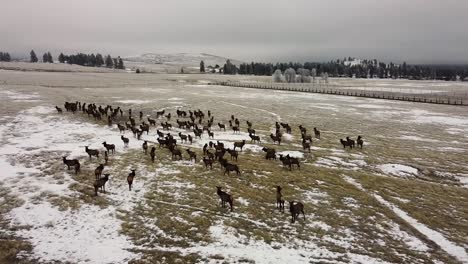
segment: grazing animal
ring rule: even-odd
[[[235,171],[237,176],[241,174],[239,168],[236,164],[231,164],[227,163],[225,166],[225,170],[224,175],[227,173],[229,175],[231,171]]]
[[[150,154],[152,162],[154,163],[155,159],[155,154],[156,148],[153,146],[151,149]]]
[[[362,149],[364,142],[361,136],[359,135],[357,139],[357,146],[361,148]]]
[[[55,107],[58,113],[63,113],[63,111],[60,107],[56,106]]]
[[[229,194],[223,191],[222,192],[222,188],[217,186],[217,195],[219,196],[221,200],[221,204],[223,208],[226,206],[226,203],[229,203],[230,207],[230,210],[232,213],[233,209],[233,199],[232,195]]]
[[[71,166],[76,166],[74,165],[79,164],[79,160],[75,159],[69,160],[64,156],[63,158],[63,162],[66,166],[67,165],[69,171],[71,168]]]
[[[240,130],[238,126],[233,126],[232,129],[234,133],[237,133],[235,132],[240,133]]]
[[[275,188],[277,189],[276,196],[276,206],[279,210],[280,212],[284,213],[284,206],[285,200],[282,198],[283,196],[281,192],[282,191],[282,187],[278,186]]]
[[[101,188],[105,194],[105,185],[108,180],[109,180],[109,175],[111,174],[104,174],[104,177],[100,178],[101,179],[96,179],[96,181],[94,183],[95,196],[98,196],[98,192],[99,188]]]
[[[75,170],[75,174],[78,174],[80,172],[80,168],[81,166],[79,162],[74,165]]]
[[[104,164],[100,164],[95,170],[95,176],[96,180],[99,180],[101,178],[102,172],[104,169]]]
[[[280,145],[281,141],[281,137],[280,135],[276,135],[270,134],[270,138],[272,139],[274,143],[277,142],[278,142],[278,145]]]
[[[355,141],[351,139],[348,137],[346,137],[346,141],[348,142],[348,146],[351,148],[354,148],[355,146]]]
[[[190,162],[193,158],[194,162],[196,162],[196,154],[195,152],[190,150],[191,149],[186,149],[186,150],[189,155],[189,158]]]
[[[175,149],[175,148],[171,151],[172,157],[172,159],[174,159],[178,156],[181,161],[182,158],[182,154],[180,150],[179,149]]]
[[[299,168],[298,169],[300,168],[300,164],[298,159],[293,157],[290,157],[289,154],[285,157],[282,155],[280,155],[280,159],[285,167],[287,166],[291,171],[293,166],[294,165],[295,165]]]
[[[190,143],[191,145],[193,141],[193,139],[191,135],[188,135],[188,140]]]
[[[231,160],[235,159],[237,162],[238,158],[238,153],[237,151],[228,149],[227,151],[230,155],[231,156]]]
[[[311,135],[307,135],[304,133],[302,134],[301,134],[303,141],[307,141],[312,142],[312,136]]]
[[[224,129],[224,131],[226,131],[226,127],[225,124],[218,123],[219,129],[221,129],[219,130]]]
[[[145,154],[147,154],[148,146],[147,141],[144,141],[144,143],[142,145],[143,150]]]
[[[315,136],[317,139],[320,139],[320,135],[321,135],[320,131],[315,127],[313,128]]]
[[[245,140],[241,141],[243,142],[234,142],[234,150],[238,147],[242,150],[245,144]]]
[[[256,133],[255,129],[249,128],[248,127],[247,131],[250,135],[251,134],[255,135]]]
[[[215,139],[214,138],[214,132],[213,132],[209,130],[206,132],[208,132],[209,138]]]
[[[135,171],[137,170],[134,169],[133,168],[127,177],[127,182],[129,186],[129,191],[131,191],[132,186],[135,175]]]
[[[156,120],[154,119],[152,119],[149,117],[147,118],[150,125],[156,126]]]
[[[268,148],[264,147],[263,149],[262,147],[262,151],[266,152],[266,154],[265,159],[269,160],[271,159],[275,160],[277,159],[276,154],[276,150],[272,148]]]
[[[126,127],[122,125],[120,123],[118,124],[117,125],[120,133],[125,133]]]
[[[305,134],[307,131],[307,129],[301,125],[299,125],[299,128],[301,132],[301,134]]]
[[[109,164],[108,163],[108,151],[105,151],[104,153],[105,165]]]
[[[105,140],[103,143],[102,143],[107,150],[107,151],[112,153],[113,155],[115,152],[115,145],[113,144],[107,144]]]
[[[251,138],[251,142],[253,142],[256,143],[254,142],[260,143],[260,136],[254,135],[251,133],[249,133],[249,137]]]
[[[122,135],[121,138],[122,142],[123,140],[124,146],[128,146],[129,142],[129,138],[127,138]]]
[[[97,158],[99,157],[99,151],[94,149],[89,149],[87,145],[85,148],[86,153],[90,156],[89,157],[91,161],[91,157],[94,156]]]
[[[205,168],[208,168],[209,165],[210,169],[212,169],[213,161],[213,160],[209,158],[203,157],[203,161],[205,165]]]
[[[292,218],[291,223],[294,223],[297,219],[300,213],[302,213],[304,217],[304,219],[305,221],[304,206],[301,202],[291,201],[289,203],[290,207],[290,211]]]
[[[307,141],[303,139],[302,144],[304,152],[306,150],[308,150],[309,154],[311,151],[311,146],[310,142],[307,142]]]
[[[185,142],[183,141],[187,142],[187,140],[188,136],[183,134],[180,132],[178,134],[181,140],[181,142]]]

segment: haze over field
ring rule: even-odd
[[[455,0],[418,0],[414,1],[398,0],[361,0],[349,1],[343,0],[321,1],[312,0],[278,1],[273,2],[264,0],[250,1],[245,0],[225,2],[211,0],[203,1],[157,1],[143,0],[139,1],[91,0],[73,1],[51,0],[36,1],[25,0],[21,1],[4,1],[0,18],[1,48],[14,54],[27,56],[30,49],[49,50],[54,54],[61,52],[106,52],[123,56],[134,56],[149,52],[160,53],[175,53],[182,52],[214,54],[246,61],[324,61],[348,56],[370,58],[398,62],[405,60],[411,63],[468,63],[468,35],[466,33],[468,2]]]

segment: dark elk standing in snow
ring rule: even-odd
[[[153,164],[155,160],[155,158],[156,152],[155,154],[156,150],[157,149],[153,146],[151,149],[150,154],[152,162]]]
[[[63,111],[60,107],[56,106],[55,107],[58,113],[63,113]]]
[[[89,156],[89,157],[91,161],[91,157],[94,156],[97,158],[99,158],[99,151],[95,149],[89,149],[88,146],[85,146],[85,150],[86,152]]]
[[[133,182],[135,176],[135,172],[136,170],[134,169],[133,168],[127,177],[127,182],[129,186],[129,191],[131,191]]]
[[[237,176],[241,174],[238,166],[239,165],[227,163],[225,166],[225,170],[224,175],[227,173],[229,175],[231,171],[235,171]]]
[[[196,162],[196,154],[195,152],[190,150],[191,149],[186,149],[186,150],[189,155],[189,159],[190,161],[194,160],[192,161]]]
[[[101,178],[102,172],[104,169],[104,164],[100,164],[95,170],[95,176],[96,180],[99,180]]]
[[[115,145],[113,144],[107,144],[105,140],[103,143],[102,143],[109,153],[110,153],[114,154],[115,152]]]
[[[230,207],[230,210],[232,213],[233,209],[233,199],[232,195],[229,194],[223,191],[222,191],[221,187],[218,187],[217,185],[217,194],[220,198],[221,200],[221,204],[224,209],[226,207],[226,203],[229,203]]]
[[[234,148],[232,149],[236,150],[236,148],[240,148],[242,152],[242,150],[245,144],[245,140],[241,141],[243,142],[234,142]]]
[[[68,170],[70,170],[72,165],[75,169],[75,173],[78,174],[80,170],[80,164],[78,160],[77,159],[67,160],[67,158],[65,157],[63,157],[63,162],[66,166],[67,164]]]
[[[285,202],[282,195],[281,190],[282,192],[282,187],[278,186],[276,188],[276,206],[279,210],[280,212],[284,213],[284,206]]]
[[[101,178],[96,180],[94,184],[95,196],[98,196],[98,191],[100,187],[102,189],[105,194],[105,185],[108,180],[109,180],[109,175],[111,174],[104,174],[104,177]]]
[[[108,163],[108,153],[106,150],[104,153],[105,165],[109,164]]]
[[[361,148],[362,149],[364,142],[362,138],[363,137],[359,135],[357,139],[357,146]]]
[[[294,223],[297,219],[300,213],[302,213],[304,217],[304,219],[305,221],[304,206],[301,202],[291,201],[289,202],[290,206],[290,211],[292,218],[291,223]]]
[[[123,136],[121,136],[121,138],[123,142],[125,147],[128,147],[129,142],[129,138],[127,138]]]
[[[264,147],[263,149],[262,147],[262,151],[266,152],[266,154],[265,159],[269,160],[271,159],[275,160],[277,159],[276,154],[276,150],[273,148],[268,148]]]
[[[321,134],[319,130],[315,127],[313,128],[315,136],[317,139],[320,139]]]
[[[148,146],[147,141],[144,141],[143,145],[142,143],[143,152],[146,154],[147,154]]]

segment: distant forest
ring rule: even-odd
[[[418,80],[439,80],[456,81],[454,80],[468,81],[468,65],[415,65],[404,63],[400,64],[380,62],[376,60],[357,60],[353,58],[345,58],[345,59],[321,63],[312,62],[300,63],[262,63],[256,62],[239,64],[239,67],[232,67],[232,64],[227,63],[224,68],[224,74],[232,74],[270,76],[278,69],[283,73],[287,70],[291,68],[298,72],[302,69],[307,69],[310,73],[315,72],[318,77],[326,73],[331,77],[344,77],[367,78],[398,78]]]

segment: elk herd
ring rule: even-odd
[[[204,112],[198,109],[185,111],[177,109],[175,113],[177,117],[174,125],[170,123],[172,115],[164,110],[157,111],[154,119],[148,116],[146,122],[142,111],[138,112],[139,125],[132,114],[132,109],[128,109],[128,116],[124,115],[124,111],[119,107],[97,105],[93,103],[89,104],[78,102],[65,102],[64,106],[66,111],[74,114],[80,112],[97,121],[106,117],[107,125],[112,127],[115,122],[119,132],[123,147],[128,148],[131,139],[124,136],[127,130],[131,131],[135,139],[139,142],[143,134],[149,135],[152,126],[156,128],[156,141],[145,140],[141,146],[145,156],[149,154],[151,162],[154,163],[156,158],[156,145],[169,151],[172,160],[182,160],[184,151],[189,161],[197,162],[197,153],[188,147],[197,139],[202,139],[206,130],[208,140],[212,139],[202,147],[203,156],[201,159],[206,169],[213,169],[213,164],[218,163],[225,175],[234,172],[237,176],[242,175],[238,164],[232,163],[232,161],[238,162],[239,154],[246,145],[246,140],[234,142],[232,148],[226,148],[223,142],[218,141],[214,142],[216,132],[213,130],[214,118],[210,110]],[[116,154],[116,144],[109,144],[105,141],[101,143],[105,147],[104,156],[105,163],[99,165],[95,170],[94,192],[97,197],[100,188],[105,194],[105,185],[109,178],[110,174],[102,172],[108,164],[109,154]],[[265,160],[279,160],[284,167],[290,170],[294,168],[300,169],[300,160],[293,156],[279,154],[273,147],[263,147],[262,150],[265,154]],[[314,126],[312,135],[307,133],[306,127],[298,125],[301,136],[303,150],[310,153],[313,137],[320,140],[321,132]],[[288,134],[292,134],[292,127],[287,123],[277,122],[273,125],[276,131],[269,136],[273,144],[282,145],[283,131]],[[217,187],[217,195],[220,197],[222,208],[229,204],[231,212],[233,209],[233,196],[224,191],[221,187]],[[304,206],[301,202],[289,201],[292,222],[296,221],[300,213],[304,214]],[[343,147],[355,148],[356,145],[362,149],[364,142],[362,137],[358,136],[356,141],[348,137],[339,140]],[[261,138],[256,132],[251,121],[246,120],[246,131],[251,139],[249,143],[261,143]],[[227,122],[230,130],[235,134],[240,133],[241,127],[239,118],[232,115]],[[63,158],[63,162],[69,170],[73,169],[78,175],[81,166],[79,160]],[[276,185],[276,207],[283,213],[285,201],[282,194],[282,187]],[[85,146],[85,151],[91,161],[94,158],[99,159],[100,150]],[[132,168],[127,177],[128,188],[130,192],[136,176],[136,170]],[[188,146],[183,151],[179,146],[177,140],[171,132],[177,125],[179,143]],[[217,131],[226,131],[226,124],[222,122],[217,122]],[[60,107],[55,106],[58,113],[64,113]],[[229,161],[225,156],[227,152],[230,157]],[[159,120],[160,128],[161,132],[157,124]]]

